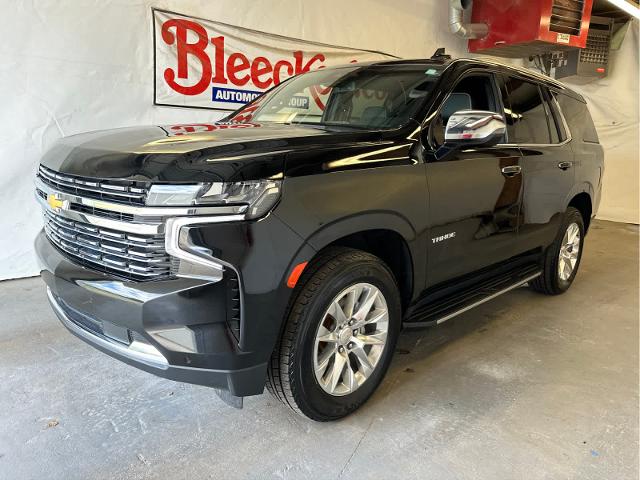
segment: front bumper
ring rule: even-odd
[[[147,282],[132,282],[79,266],[67,259],[41,232],[36,239],[35,245],[41,265],[41,275],[47,285],[49,299],[55,312],[62,322],[73,334],[102,351],[122,361],[159,376],[178,381],[203,385],[225,390],[238,397],[263,393],[268,357],[266,351],[242,349],[228,322],[226,311],[228,292],[226,279],[217,282],[188,278],[180,278]]]

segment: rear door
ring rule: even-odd
[[[427,161],[426,170],[429,192],[428,216],[430,225],[427,256],[428,260],[427,275],[429,285],[433,285],[480,269],[507,259],[514,255],[517,237],[518,220],[522,190],[522,178],[519,172],[521,155],[517,146],[506,146],[472,148]],[[461,110],[488,110],[505,115],[502,103],[493,74],[485,72],[469,72],[459,79],[432,120],[429,143],[434,150],[443,144],[444,136],[444,127],[452,114]]]
[[[523,156],[521,162],[523,186],[522,208],[517,247],[520,253],[549,245],[553,241],[561,223],[570,193],[574,184],[573,154],[570,144],[570,135],[563,120],[553,93],[544,86],[526,78],[515,75],[504,75],[503,80],[503,91],[508,97],[502,100],[507,104],[507,116],[509,143],[519,146]]]

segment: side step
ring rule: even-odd
[[[416,309],[410,315],[402,325],[406,328],[421,328],[433,326],[444,322],[471,309],[523,285],[536,278],[542,273],[538,265],[506,273],[450,294]]]

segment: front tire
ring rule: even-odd
[[[545,252],[542,263],[543,268],[542,275],[531,281],[531,289],[549,295],[556,295],[561,294],[568,290],[575,278],[579,267],[583,251],[585,227],[583,217],[577,209],[570,207],[566,211],[563,223],[554,242]]]
[[[372,255],[362,251],[340,247],[329,249],[312,262],[303,275],[294,293],[295,298],[289,310],[283,334],[272,356],[268,374],[267,388],[277,398],[297,413],[318,421],[329,421],[341,418],[353,412],[366,402],[382,380],[392,358],[401,324],[401,309],[398,289],[394,276],[384,262]]]

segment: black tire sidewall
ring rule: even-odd
[[[391,361],[400,329],[401,319],[401,309],[397,286],[392,275],[380,261],[368,261],[348,264],[340,268],[326,279],[305,311],[296,339],[296,352],[301,353],[295,357],[293,368],[294,381],[300,387],[296,401],[303,412],[313,418],[334,419],[342,417],[355,410],[369,398],[381,381]],[[344,396],[338,397],[326,393],[318,383],[313,368],[314,341],[319,323],[330,303],[339,293],[357,283],[369,283],[379,288],[385,298],[389,312],[389,330],[384,351],[373,373],[362,386],[352,393]]]

